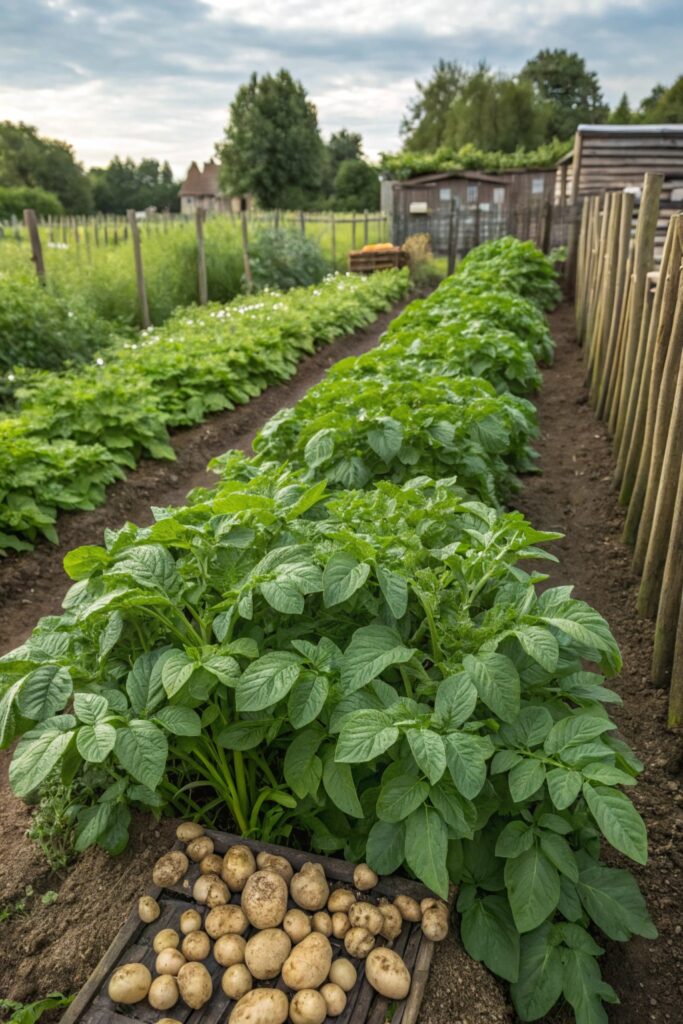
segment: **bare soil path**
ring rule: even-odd
[[[558,348],[556,364],[544,373],[544,387],[538,399],[542,433],[537,444],[542,475],[527,478],[517,504],[537,527],[562,530],[567,536],[553,547],[561,562],[552,568],[549,584],[574,583],[576,595],[592,603],[607,617],[622,647],[625,668],[614,684],[625,704],[615,712],[622,732],[647,766],[634,796],[650,832],[651,863],[635,870],[661,935],[657,942],[607,943],[602,970],[623,1001],[607,1011],[614,1024],[663,1024],[681,1020],[683,985],[683,743],[665,729],[666,695],[648,686],[653,627],[635,614],[636,581],[629,568],[629,553],[619,541],[624,517],[611,484],[613,458],[609,441],[585,399],[581,353],[574,342],[572,309],[564,305],[550,317]],[[169,846],[173,823],[138,819],[130,848],[116,861],[91,850],[60,877],[50,872],[44,859],[23,836],[31,817],[25,806],[13,798],[6,781],[7,755],[0,755],[0,907],[21,897],[28,884],[36,891],[26,902],[26,913],[0,924],[0,996],[26,1000],[52,990],[73,991],[81,986],[113,937],[134,897],[143,890],[154,859]],[[61,555],[77,543],[98,543],[104,526],[148,518],[148,505],[181,502],[188,489],[206,481],[204,466],[211,456],[230,447],[246,448],[261,423],[279,408],[296,400],[335,359],[371,348],[390,318],[389,314],[367,330],[327,348],[305,362],[291,383],[268,391],[249,405],[174,436],[179,461],[173,464],[146,462],[123,483],[113,488],[107,506],[97,512],[64,517],[60,523],[61,549],[44,545],[33,554],[0,562],[0,651],[11,648],[27,635],[39,615],[57,611],[66,585],[61,568]],[[468,959],[454,936],[438,947],[419,1024],[512,1024],[516,1019],[504,990],[482,967]],[[572,1017],[562,1008],[551,1015],[547,1024],[566,1024]],[[57,902],[45,907],[39,896],[50,889],[59,892]]]

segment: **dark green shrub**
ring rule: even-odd
[[[318,243],[294,231],[269,229],[263,231],[257,236],[251,251],[251,266],[255,289],[273,288],[284,290],[300,286],[307,286],[321,281],[329,269],[320,247]]]

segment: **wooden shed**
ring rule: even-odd
[[[394,214],[400,217],[430,215],[450,210],[452,199],[457,207],[485,204],[504,206],[508,183],[496,176],[476,171],[463,171],[442,172],[420,175],[404,181],[393,183],[394,201]]]
[[[661,173],[666,178],[663,199],[677,200],[683,197],[678,191],[683,187],[683,124],[666,124],[662,125],[580,125],[577,130],[573,149],[557,163],[556,195],[560,201],[564,198],[572,204],[584,196],[612,190],[641,186],[645,172]]]
[[[518,208],[554,200],[556,175],[556,168],[534,168],[524,167],[511,169],[496,173],[495,177],[506,184],[506,206]]]

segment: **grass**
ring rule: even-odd
[[[139,311],[131,240],[122,238],[123,221],[116,228],[118,241],[114,242],[114,232],[110,229],[108,245],[95,246],[94,226],[80,227],[78,244],[73,229],[69,229],[65,242],[62,231],[41,227],[47,286],[70,301],[82,304],[99,317],[131,326],[139,326]],[[195,303],[198,297],[196,232],[193,221],[162,221],[141,223],[143,263],[151,319],[154,324],[161,324],[177,306]],[[227,216],[208,218],[205,227],[205,242],[209,300],[226,302],[242,291],[243,260],[240,222]],[[330,269],[346,270],[347,254],[355,242],[352,223],[335,224],[334,267],[332,260],[332,227],[330,217],[321,216],[305,224],[306,234],[320,245]],[[32,270],[30,250],[23,226],[0,235],[0,275]],[[368,223],[367,242],[384,241],[386,232],[385,223]],[[363,218],[360,214],[356,223],[355,244],[361,247],[365,241]],[[249,225],[250,240],[254,238],[262,226],[273,226],[271,218],[266,221],[252,220]],[[292,230],[298,230],[298,214],[287,215],[281,224]],[[99,230],[100,243],[104,233]]]

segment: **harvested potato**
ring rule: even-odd
[[[243,936],[235,934],[224,934],[217,939],[214,945],[213,952],[214,958],[218,964],[226,968],[238,963],[244,963],[244,953],[246,945],[246,940]]]
[[[187,871],[189,866],[189,862],[187,857],[182,851],[171,851],[158,859],[154,866],[152,876],[154,884],[162,887],[171,887],[177,884],[183,877]]]
[[[200,929],[202,924],[202,918],[198,911],[191,909],[181,913],[179,924],[180,931],[185,935]]]
[[[284,962],[289,955],[292,947],[291,939],[283,930],[275,928],[260,930],[247,941],[244,956],[244,960],[253,977],[259,980],[270,980],[278,977]]]
[[[176,831],[176,835],[179,840],[183,842],[188,843],[195,839],[204,835],[204,828],[199,824],[192,822],[184,822],[177,827]]]
[[[230,892],[226,884],[218,875],[212,874],[200,874],[195,883],[192,892],[193,897],[198,903],[213,907],[226,904],[230,901]]]
[[[448,906],[444,901],[436,897],[425,897],[420,902],[420,909],[423,915],[428,909],[439,908],[446,912],[448,911]]]
[[[214,842],[209,836],[201,836],[191,841],[186,848],[186,854],[194,862],[199,863],[205,857],[214,853]]]
[[[379,934],[382,928],[384,919],[378,907],[368,902],[360,901],[354,904],[349,910],[348,915],[351,926],[363,928],[375,935]]]
[[[230,847],[223,859],[223,864],[221,876],[232,892],[242,892],[247,880],[256,870],[256,861],[250,848],[241,844]]]
[[[332,983],[326,983],[320,989],[320,993],[324,998],[326,1005],[327,1015],[334,1017],[340,1015],[344,1011],[347,1001],[347,997],[345,992],[338,984]]]
[[[292,1024],[322,1024],[327,1014],[327,1004],[322,994],[314,989],[304,989],[296,992],[291,1001],[289,1009],[289,1013]]]
[[[160,952],[157,956],[155,966],[156,973],[160,975],[171,975],[176,976],[181,968],[186,962],[186,958],[179,949],[168,947]]]
[[[217,939],[226,934],[243,934],[249,925],[243,908],[236,904],[225,904],[214,908],[209,911],[204,922],[205,930],[211,938]]]
[[[415,922],[420,922],[422,914],[419,903],[413,898],[407,895],[402,894],[395,897],[394,904],[399,910],[404,921]]]
[[[169,928],[165,928],[156,933],[153,939],[153,949],[156,953],[160,953],[163,949],[170,948],[178,948],[180,941],[180,935],[173,929]]]
[[[342,912],[335,912],[332,916],[332,932],[335,938],[342,939],[350,929],[351,925],[347,914]]]
[[[313,915],[312,922],[312,929],[325,935],[328,937],[332,934],[332,920],[330,915],[325,911],[318,911]]]
[[[355,966],[347,959],[342,957],[335,960],[332,964],[329,973],[329,981],[339,986],[345,992],[349,992],[357,982],[357,972]]]
[[[355,895],[350,891],[346,889],[337,889],[332,892],[328,900],[327,908],[330,913],[341,912],[348,914],[349,909],[356,901]]]
[[[445,905],[437,905],[428,907],[423,913],[421,926],[423,934],[432,941],[437,942],[442,941],[447,936],[449,927],[449,916],[447,907]]]
[[[381,947],[372,950],[366,959],[365,974],[368,981],[375,990],[385,997],[391,999],[404,999],[409,993],[411,982],[411,975],[402,959],[396,952],[385,947]]]
[[[192,1009],[198,1009],[211,999],[212,992],[212,979],[207,969],[202,963],[194,962],[188,962],[180,970],[177,977],[180,994],[185,1003]]]
[[[149,988],[148,997],[149,1004],[155,1009],[160,1010],[166,1010],[172,1007],[177,1003],[179,996],[178,986],[174,976],[163,974],[153,980]]]
[[[292,866],[284,857],[263,851],[260,851],[256,858],[256,862],[259,869],[266,870],[270,870],[281,875],[288,885],[294,873]]]
[[[364,862],[355,866],[353,874],[353,883],[356,889],[363,891],[368,891],[374,888],[378,883],[379,879],[377,874]]]
[[[383,924],[379,934],[388,941],[393,941],[400,935],[403,925],[403,919],[398,908],[394,905],[385,900],[380,903],[378,907],[383,919]]]
[[[181,1022],[174,1018],[165,1018],[165,1017],[156,1022],[159,1024],[181,1024]]]
[[[215,874],[220,875],[223,867],[223,859],[219,854],[211,853],[201,859],[199,863],[199,869],[201,874]]]
[[[327,979],[332,959],[332,947],[327,937],[314,931],[293,948],[291,953],[284,963],[282,969],[282,979],[288,987],[295,990],[310,988],[317,988]]]
[[[244,963],[239,963],[230,966],[224,973],[221,982],[221,986],[225,994],[230,998],[235,1000],[239,1000],[248,992],[253,988],[253,981],[250,973]]]
[[[211,951],[211,942],[207,933],[201,930],[197,930],[186,935],[182,943],[181,950],[187,961],[202,961],[206,959]]]
[[[259,870],[248,878],[242,893],[241,904],[248,920],[255,927],[260,929],[276,927],[282,923],[287,909],[287,886],[281,875],[269,870]]]
[[[138,913],[140,920],[146,923],[151,923],[157,919],[160,915],[160,907],[156,900],[150,896],[146,895],[140,897],[138,903]]]
[[[286,914],[281,925],[294,944],[301,941],[310,933],[312,929],[310,916],[300,909],[290,909]]]
[[[152,980],[151,973],[145,965],[137,963],[131,963],[122,966],[115,970],[108,983],[108,994],[112,1001],[126,1005],[131,1005],[141,1001],[147,996]]]
[[[259,988],[249,992],[241,998],[230,1015],[229,1024],[284,1024],[288,1015],[289,1005],[287,997],[281,990],[270,988]]]
[[[290,884],[290,893],[293,899],[300,907],[310,911],[318,911],[325,907],[329,896],[329,887],[322,866],[308,861],[302,867],[300,871],[292,877]]]
[[[362,927],[351,927],[344,937],[344,945],[348,954],[354,957],[361,959],[365,958],[375,945],[375,937],[371,932]]]

